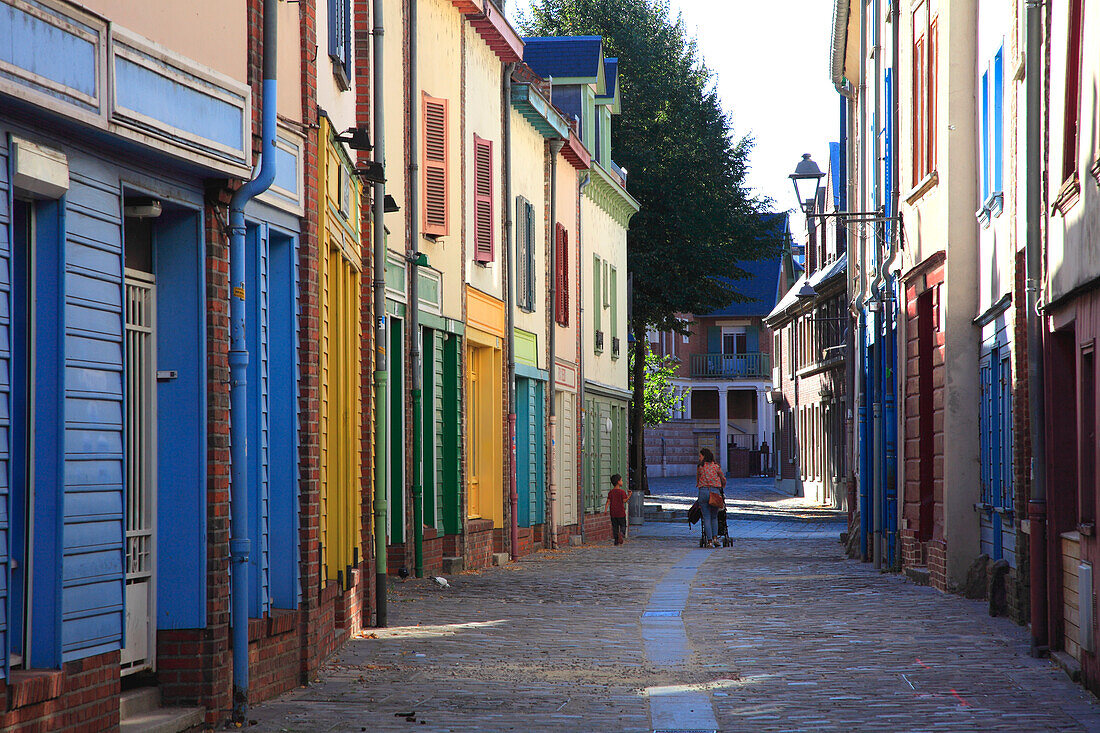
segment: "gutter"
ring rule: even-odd
[[[577,197],[578,221],[576,243],[576,248],[581,265],[577,267],[578,297],[578,337],[583,345],[583,314],[584,310],[583,283],[584,259],[581,246],[582,238],[582,227],[580,214],[581,202],[585,188],[592,182],[591,172],[587,171],[578,186]],[[580,439],[579,444],[583,446],[586,434],[587,412],[585,405],[585,388],[584,359],[580,358],[578,362],[578,395],[580,419],[578,429]],[[584,478],[583,470],[579,472],[578,491],[578,502],[580,522],[580,530],[582,545],[586,540],[586,536],[584,516]],[[590,447],[584,446],[585,450]]]
[[[548,346],[549,350],[548,381],[550,449],[546,469],[548,476],[547,484],[549,493],[547,505],[547,522],[551,550],[557,547],[556,524],[555,520],[557,505],[557,482],[556,462],[557,452],[556,431],[557,425],[556,402],[556,330],[557,326],[556,313],[557,285],[556,275],[557,215],[557,158],[566,141],[561,139],[553,139],[548,142],[551,156],[550,181],[550,231],[551,243],[548,261],[550,306],[548,310],[549,325]]]
[[[412,421],[412,493],[414,556],[414,572],[416,578],[424,578],[423,470],[423,416],[422,412],[423,378],[419,309],[419,248],[420,236],[418,222],[419,195],[418,164],[418,76],[417,9],[418,3],[414,1],[409,6],[408,24],[409,42],[409,193],[410,247],[406,255],[406,269],[410,277],[408,314],[410,341]]]
[[[373,501],[374,517],[376,626],[383,629],[387,624],[387,558],[386,535],[387,501],[387,440],[386,427],[388,423],[387,402],[387,325],[385,313],[385,270],[386,252],[384,222],[385,182],[374,183],[372,204],[373,272],[374,347],[375,351],[373,383],[374,395],[374,492]],[[384,0],[373,0],[373,94],[374,158],[385,168],[384,82],[384,33],[383,18]]]
[[[260,168],[257,174],[234,193],[229,206],[230,239],[229,248],[230,272],[230,419],[231,461],[230,531],[231,587],[231,637],[233,656],[233,715],[236,722],[244,721],[248,708],[249,673],[248,646],[248,603],[250,539],[249,534],[247,451],[248,420],[247,407],[247,372],[249,357],[246,336],[245,282],[246,278],[246,225],[244,210],[249,201],[269,188],[276,175],[275,143],[277,131],[277,0],[263,0],[261,142]]]
[[[854,94],[844,77],[845,58],[847,49],[847,30],[850,12],[850,0],[834,0],[833,23],[830,51],[830,78],[838,94],[847,99],[854,99]]]
[[[509,454],[510,554],[512,561],[519,559],[518,496],[516,428],[517,424],[516,405],[516,375],[514,310],[515,296],[515,277],[512,272],[515,261],[512,189],[511,122],[512,102],[512,76],[516,66],[514,62],[505,65],[502,89],[504,171],[503,175],[504,193],[504,245],[502,255],[502,274],[505,280],[504,287],[508,361],[507,365]]]
[[[1031,654],[1036,657],[1045,655],[1049,649],[1049,612],[1047,589],[1047,564],[1046,449],[1043,354],[1043,322],[1038,310],[1041,293],[1043,257],[1040,223],[1044,215],[1042,197],[1042,134],[1040,118],[1042,97],[1041,64],[1043,42],[1041,13],[1043,4],[1035,0],[1028,0],[1026,8],[1025,84],[1026,96],[1025,132],[1026,164],[1026,264],[1027,286],[1026,311],[1028,397],[1030,439],[1031,443],[1030,496],[1028,505],[1030,578]]]

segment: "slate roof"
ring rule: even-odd
[[[778,254],[773,257],[760,260],[739,262],[738,266],[750,274],[749,278],[737,280],[718,278],[737,292],[754,299],[750,301],[735,303],[707,315],[707,317],[743,317],[766,316],[773,310],[778,299],[778,291],[782,260],[782,255]]]
[[[600,70],[599,66],[602,55],[602,36],[574,36],[572,37],[532,37],[524,38],[524,62],[543,78],[557,77],[572,78],[579,77],[597,80]]]
[[[599,99],[614,99],[617,90],[618,74],[618,58],[605,58],[604,63],[606,86],[606,94],[596,97]]]

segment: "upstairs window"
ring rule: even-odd
[[[517,240],[516,254],[517,304],[520,309],[530,312],[535,310],[535,217],[534,206],[520,195],[516,202]]]
[[[492,142],[474,134],[474,260],[480,264],[488,264],[494,260],[493,179]]]
[[[913,186],[917,185],[935,169],[937,107],[938,47],[938,15],[937,0],[918,0],[913,11],[912,21],[913,43],[912,51],[913,67],[912,142]]]
[[[982,206],[987,208],[991,197],[1003,192],[1004,123],[1003,118],[1004,93],[1003,78],[1003,45],[995,54],[988,67],[982,74],[980,84],[981,106],[981,184]]]
[[[593,300],[593,319],[596,342],[596,351],[599,352],[603,350],[602,339],[602,313],[603,299],[601,291],[602,285],[602,277],[603,264],[599,256],[593,255],[593,277],[592,282]]]
[[[566,328],[569,324],[569,320],[568,233],[564,226],[559,223],[555,226],[555,319],[557,324]]]
[[[333,71],[342,90],[350,89],[351,81],[352,34],[351,29],[351,0],[328,0],[328,34],[329,56],[333,63]]]
[[[1082,60],[1083,0],[1069,0],[1069,4],[1067,56],[1065,80],[1062,175],[1063,182],[1071,180],[1075,174],[1079,135],[1080,84]]]
[[[425,235],[438,237],[448,235],[448,103],[445,99],[435,98],[425,94],[423,98],[422,116],[423,122],[422,172],[424,196],[422,230]]]

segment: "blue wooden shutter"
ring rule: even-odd
[[[993,107],[992,112],[993,117],[992,132],[993,138],[992,191],[995,193],[1003,191],[1004,124],[1003,115],[1004,82],[1003,75],[1003,45],[995,54],[993,65],[992,88]]]
[[[253,296],[248,299],[247,338],[250,355],[248,370],[248,413],[249,533],[253,544],[249,559],[249,616],[257,619],[270,611],[269,514],[270,508],[269,397],[270,393],[269,372],[269,237],[267,225],[248,225],[247,289]]]
[[[0,663],[0,674],[6,680],[9,670],[9,658],[7,641],[9,600],[8,593],[9,559],[8,555],[9,533],[8,503],[10,494],[9,477],[11,419],[11,406],[5,402],[4,409],[0,411],[0,654],[4,655]],[[9,307],[0,308],[0,393],[11,395],[11,316]],[[9,240],[11,216],[9,196],[5,193],[0,199],[0,276],[8,283],[12,283],[11,264],[11,244]],[[11,191],[8,182],[8,146],[0,146],[0,189]]]
[[[990,103],[989,72],[987,71],[982,74],[980,82],[981,106],[981,133],[980,137],[981,163],[981,202],[983,206],[990,194]]]
[[[339,65],[348,81],[351,77],[351,23],[350,0],[329,0],[328,9],[329,26],[328,27],[329,55],[332,60]]]
[[[980,411],[979,415],[980,435],[980,468],[981,498],[983,503],[993,504],[993,495],[994,473],[998,468],[994,462],[994,410],[993,373],[991,357],[988,352],[981,357],[979,364],[980,382]]]
[[[65,524],[58,542],[64,557],[35,556],[41,566],[56,563],[48,572],[61,575],[60,601],[61,661],[68,661],[119,649],[122,643],[124,578],[123,481],[124,470],[123,397],[122,229],[120,192],[117,178],[101,174],[99,167],[82,170],[72,161],[70,187],[64,203],[65,213],[57,216],[58,261],[36,263],[44,269],[56,267],[56,278],[63,272],[64,340],[56,349],[64,366],[63,395],[58,424],[65,425],[63,442],[39,444],[45,455],[65,455],[58,463],[58,475],[64,477],[64,499],[59,494],[53,510]],[[50,247],[38,247],[40,258]]]

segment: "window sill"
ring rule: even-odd
[[[1079,201],[1081,189],[1079,176],[1075,173],[1063,183],[1058,192],[1052,204],[1052,209],[1060,214],[1064,217],[1076,204]]]
[[[987,228],[991,225],[992,220],[1000,216],[1003,212],[1003,205],[1004,197],[1003,192],[997,192],[990,195],[984,203],[981,209],[975,213],[977,219],[983,228]]]
[[[938,185],[938,172],[933,170],[920,181],[906,196],[906,203],[912,205],[921,198],[929,191]]]
[[[9,710],[13,710],[59,698],[63,692],[64,673],[60,670],[28,669],[16,669],[11,671],[7,685]]]
[[[347,91],[351,89],[351,83],[347,72],[342,62],[338,60],[330,55],[333,67],[333,72],[338,88],[342,91]]]

